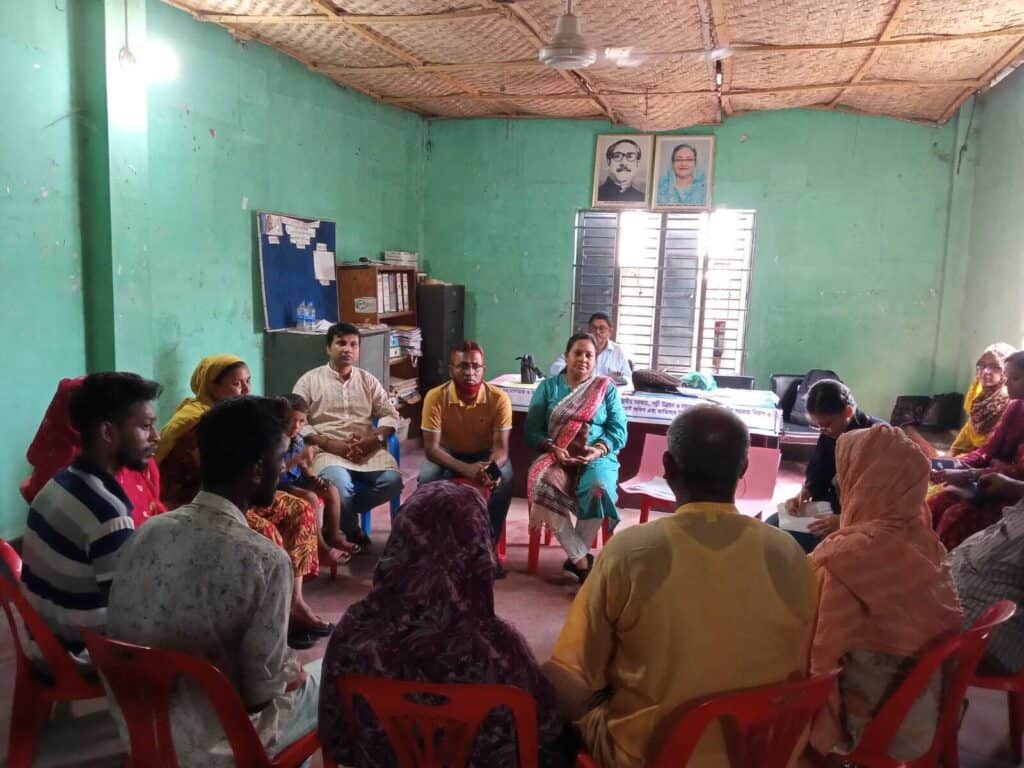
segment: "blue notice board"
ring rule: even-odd
[[[314,303],[317,318],[337,323],[339,316],[335,265],[336,243],[336,222],[268,212],[257,212],[257,227],[265,324],[266,331],[294,328],[297,324],[296,311],[299,303]]]

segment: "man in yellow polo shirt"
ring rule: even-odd
[[[483,349],[475,341],[465,341],[450,352],[449,373],[452,380],[429,391],[424,400],[422,426],[426,459],[419,473],[419,484],[456,477],[468,478],[492,490],[488,505],[493,541],[496,546],[502,533],[511,500],[513,474],[508,452],[512,418],[511,404],[507,395],[498,388],[483,382],[486,369]],[[500,479],[490,478],[486,469],[492,462],[500,468]]]

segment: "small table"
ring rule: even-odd
[[[673,419],[686,409],[702,403],[712,403],[728,408],[741,418],[750,430],[751,446],[778,447],[782,419],[775,394],[765,390],[718,389],[710,393],[689,390],[695,394],[677,395],[637,392],[630,386],[618,388],[628,420],[627,443],[618,456],[620,464],[620,479],[628,479],[636,475],[639,470],[644,438],[647,433],[665,434]],[[513,426],[510,438],[510,456],[515,474],[514,495],[526,497],[526,473],[536,453],[525,444],[525,416],[537,384],[522,384],[519,374],[504,374],[488,382],[502,389],[510,397],[513,413]],[[640,507],[640,496],[620,493],[619,507]]]

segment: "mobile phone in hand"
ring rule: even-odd
[[[500,481],[501,477],[501,468],[493,461],[486,467],[485,471],[488,477],[494,482]]]
[[[933,471],[950,470],[956,469],[958,465],[957,460],[953,458],[943,457],[930,458],[931,467]]]

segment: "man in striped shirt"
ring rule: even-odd
[[[115,477],[122,467],[143,470],[154,453],[158,437],[152,403],[160,394],[160,385],[132,373],[108,372],[88,375],[70,400],[70,418],[81,439],[82,451],[71,466],[57,474],[36,496],[29,510],[23,542],[22,579],[28,599],[65,646],[74,653],[84,647],[76,627],[83,626],[104,631],[109,588],[115,574],[119,550],[134,530],[129,499]]]

